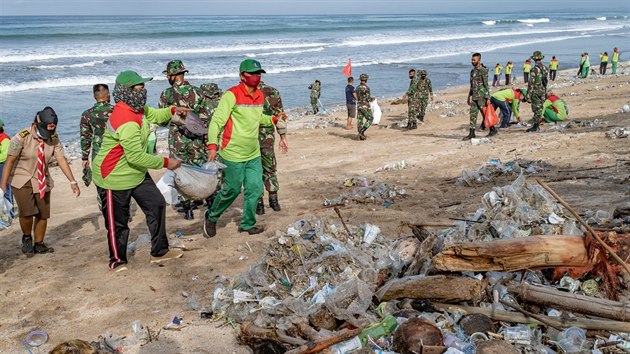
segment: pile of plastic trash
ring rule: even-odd
[[[587,331],[574,326],[558,330],[535,324],[519,324],[508,320],[496,321],[483,314],[446,308],[428,300],[417,300],[399,297],[381,302],[376,301],[383,285],[404,275],[422,278],[436,274],[436,269],[422,267],[414,275],[405,273],[419,257],[432,257],[449,243],[516,237],[543,234],[582,235],[581,231],[552,197],[538,185],[527,184],[523,173],[511,185],[494,188],[483,196],[483,207],[464,221],[433,236],[437,239],[425,255],[425,240],[408,237],[392,241],[380,233],[378,226],[369,223],[359,226],[332,223],[311,215],[295,222],[268,240],[261,260],[247,271],[232,278],[218,276],[210,309],[214,319],[260,328],[283,336],[278,351],[264,351],[243,339],[245,330],[241,331],[241,340],[252,347],[255,353],[280,353],[305,343],[304,328],[317,338],[329,338],[339,334],[343,327],[357,328],[352,337],[327,347],[329,353],[377,353],[384,354],[429,352],[434,353],[595,353],[630,352],[630,333],[601,332],[597,338],[587,337]],[[601,297],[598,278],[578,279],[565,276],[558,282],[550,280],[540,271],[517,272],[461,272],[448,274],[459,279],[473,279],[485,284],[486,289],[475,309],[509,312],[514,310],[505,301],[518,306],[518,301],[509,290],[508,284],[530,284],[584,295]],[[610,218],[628,214],[629,204],[615,210],[615,215],[602,211],[588,212],[591,221],[608,222]],[[575,315],[550,306],[542,306],[537,312],[563,321]],[[365,179],[349,179],[344,182],[349,186],[367,188]]]
[[[525,159],[519,159],[503,162],[498,159],[491,159],[485,164],[480,166],[476,171],[468,169],[462,170],[462,176],[457,179],[455,183],[457,185],[464,185],[471,186],[475,184],[482,184],[492,182],[496,177],[504,175],[512,176],[516,176],[520,174],[530,175],[549,170],[553,166],[541,160],[532,161]]]
[[[553,198],[550,194],[537,184],[527,184],[525,180],[525,173],[526,169],[512,184],[502,187],[495,187],[483,196],[484,207],[480,208],[474,213],[466,217],[464,221],[457,221],[453,227],[443,230],[442,234],[447,242],[472,241],[485,241],[493,239],[523,237],[531,235],[583,235],[582,231],[578,228],[576,222]],[[527,168],[538,168],[538,164],[532,164]]]
[[[369,180],[365,177],[358,177],[354,178],[348,178],[343,181],[343,186],[345,190],[340,196],[331,199],[327,198],[322,202],[324,206],[344,205],[350,203],[377,203],[390,202],[398,198],[402,198],[406,196],[406,190],[397,186],[392,186],[386,183],[375,180]],[[402,165],[405,165],[403,161]]]

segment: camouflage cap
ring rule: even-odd
[[[167,64],[167,68],[163,72],[163,74],[170,75],[176,75],[181,73],[188,72],[185,67],[182,61],[180,60],[172,60]]]
[[[217,94],[221,94],[222,90],[220,89],[216,83],[208,83],[200,85],[200,89],[202,94],[207,97],[210,97]]]
[[[419,72],[419,76],[420,74],[421,76],[424,75],[426,76],[427,75],[427,71],[425,70],[420,70]]]
[[[541,60],[545,57],[544,56],[541,51],[534,51],[531,57],[531,59],[536,60]]]
[[[362,81],[367,81],[369,77],[368,75],[364,73],[365,74],[360,74],[359,79]]]

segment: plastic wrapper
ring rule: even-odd
[[[13,206],[12,202],[5,197],[5,193],[0,188],[0,230],[3,230],[11,226],[14,217],[13,210]]]
[[[156,184],[167,204],[172,205],[176,204],[178,201],[178,191],[174,188],[175,180],[175,175],[173,171],[168,170],[164,174]]]

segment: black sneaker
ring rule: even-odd
[[[54,253],[54,248],[50,247],[49,247],[43,242],[35,242],[33,247],[35,255],[36,254]]]
[[[119,272],[128,270],[127,263],[125,262],[119,262],[115,261],[117,262],[111,262],[109,265],[110,270],[114,271],[115,272]]]
[[[32,254],[34,249],[33,244],[32,236],[28,235],[23,235],[22,240],[22,245],[21,247],[22,253],[27,254]]]
[[[251,229],[245,230],[240,227],[239,226],[238,231],[239,233],[243,232],[247,232],[250,236],[251,235],[259,234],[265,231],[263,227],[253,226]]]
[[[216,222],[209,220],[208,215],[207,215],[209,211],[208,209],[204,218],[203,233],[205,238],[211,238],[215,236],[216,236]]]

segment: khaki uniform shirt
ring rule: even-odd
[[[39,193],[37,174],[37,160],[39,143],[34,137],[36,133],[32,128],[26,128],[14,136],[11,140],[8,155],[17,157],[9,182],[14,188],[21,188],[30,181],[34,193]],[[61,143],[56,134],[50,139],[44,141],[45,169],[47,187],[45,191],[50,191],[54,185],[53,179],[49,174],[48,166],[55,157],[64,157],[64,151]]]

